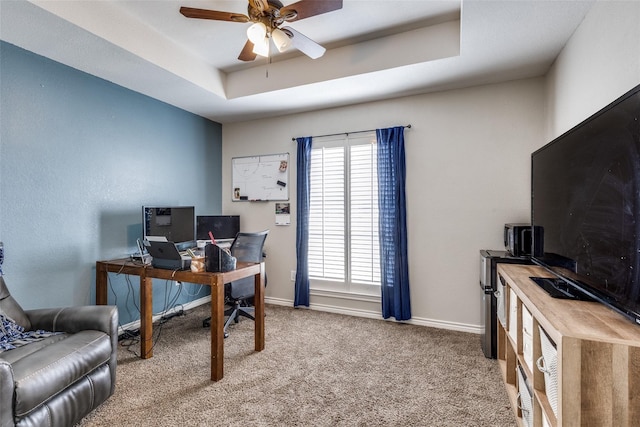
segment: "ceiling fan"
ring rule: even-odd
[[[237,59],[244,61],[253,61],[257,55],[269,57],[270,39],[273,40],[278,51],[282,52],[292,46],[313,59],[319,58],[325,53],[326,49],[312,40],[288,26],[282,26],[286,22],[291,22],[337,10],[342,8],[342,0],[300,0],[286,7],[278,0],[248,0],[248,15],[243,14],[186,7],[180,7],[180,13],[188,18],[206,19],[244,23],[250,22],[254,24],[247,29],[248,40]]]

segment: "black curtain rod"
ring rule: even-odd
[[[376,131],[376,129],[371,129],[369,130],[365,130],[349,132],[345,132],[330,134],[312,136],[312,138],[323,137],[335,136],[342,135],[347,135],[360,133],[371,132]],[[413,125],[409,124],[403,127],[407,128],[411,128],[412,126]],[[292,138],[292,141],[296,141],[296,138]]]

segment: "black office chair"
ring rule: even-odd
[[[255,292],[255,288],[254,277],[249,277],[225,284],[225,304],[231,306],[223,313],[227,318],[224,327],[224,336],[228,338],[228,328],[231,322],[238,323],[241,315],[255,321],[255,317],[251,314],[255,311],[252,305]],[[231,254],[240,262],[262,262],[264,256],[263,247],[269,230],[252,233],[239,232],[236,236],[230,248]],[[211,319],[210,317],[203,321],[203,327],[209,327]]]

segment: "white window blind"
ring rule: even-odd
[[[311,158],[310,183],[309,272],[313,288],[355,293],[379,294],[380,273],[378,227],[377,171],[375,132],[350,136],[314,139]]]
[[[310,174],[311,174],[310,196],[309,247],[309,268],[310,276],[339,280],[345,280],[345,211],[345,151],[344,147],[325,147],[312,150]]]
[[[351,282],[380,283],[379,243],[378,234],[378,202],[376,144],[370,143],[350,146],[350,239]]]

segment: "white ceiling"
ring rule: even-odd
[[[429,92],[543,75],[589,10],[593,1],[502,0],[498,1],[362,0],[344,0],[342,9],[288,24],[328,49],[324,57],[313,60],[296,51],[274,54],[270,63],[263,58],[247,64],[236,59],[245,42],[248,24],[184,18],[179,12],[180,5],[246,14],[248,1],[182,0],[0,0],[0,39],[212,120],[225,123]],[[296,0],[283,0],[286,6]]]

